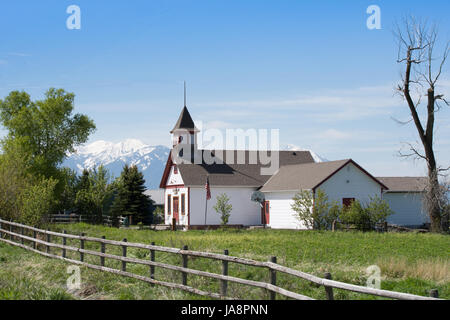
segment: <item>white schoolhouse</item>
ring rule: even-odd
[[[199,131],[195,126],[188,110],[184,107],[172,132],[173,147],[165,168],[159,187],[164,189],[164,197],[165,223],[169,225],[175,223],[188,229],[196,229],[221,225],[220,215],[213,209],[218,195],[225,193],[229,197],[232,209],[228,225],[243,226],[257,226],[264,225],[272,228],[289,229],[306,229],[295,217],[291,207],[293,195],[301,190],[309,190],[313,192],[319,188],[325,192],[331,201],[335,200],[345,205],[356,199],[365,204],[372,197],[377,196],[386,200],[395,213],[388,221],[393,224],[412,226],[419,226],[428,221],[422,211],[421,200],[424,191],[426,178],[401,178],[393,177],[375,178],[352,159],[315,163],[310,151],[279,151],[279,169],[272,175],[261,175],[261,169],[267,167],[259,161],[257,151],[217,150],[199,150],[197,146],[197,135]],[[257,191],[262,192],[264,200],[261,204],[252,200],[252,195]],[[206,183],[207,179],[211,196],[211,200],[207,200]],[[236,163],[238,158],[245,161]],[[213,159],[212,163],[204,159]]]

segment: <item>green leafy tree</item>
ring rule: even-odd
[[[314,194],[308,190],[303,190],[299,192],[294,196],[291,208],[295,212],[295,216],[303,225],[309,229],[323,230],[330,229],[334,220],[336,220],[340,213],[340,206],[335,202],[330,204],[327,196],[321,189],[317,189]]]
[[[17,155],[10,154],[6,155],[0,155],[0,217],[4,219],[11,219],[15,221],[37,226],[45,222],[45,219],[54,203],[54,189],[57,181],[53,179],[37,178],[29,174],[24,168],[23,160]]]
[[[39,183],[29,186],[21,193],[19,198],[20,204],[20,216],[18,220],[23,223],[28,225],[37,226],[45,222],[45,218],[48,214],[55,200],[53,194],[57,181],[51,178],[49,179],[42,179]]]
[[[102,166],[98,167],[98,168],[88,172],[84,171],[82,177],[80,178],[79,189],[76,195],[75,203],[79,214],[87,215],[91,217],[91,220],[100,223],[103,221],[104,214],[107,209],[107,204],[112,196],[113,194],[113,189],[110,182],[110,176],[107,170]]]
[[[85,115],[79,114],[72,114],[74,109],[74,94],[66,92],[62,89],[51,88],[45,94],[45,99],[33,101],[26,92],[12,91],[5,99],[0,101],[0,122],[8,132],[7,136],[1,141],[4,153],[19,152],[26,163],[26,167],[32,174],[60,180],[61,172],[58,167],[62,163],[68,152],[74,152],[75,147],[86,142],[89,136],[95,129],[94,122]],[[64,188],[62,178],[58,186],[59,193]]]
[[[222,194],[217,196],[216,201],[216,203],[213,208],[221,217],[221,221],[222,225],[227,225],[229,221],[229,218],[231,214],[232,210],[232,206],[229,202],[229,197],[224,193]]]

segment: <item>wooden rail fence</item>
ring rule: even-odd
[[[194,251],[189,250],[186,245],[181,249],[157,246],[153,241],[150,245],[128,242],[126,238],[122,241],[108,240],[104,237],[100,238],[89,237],[84,234],[78,235],[69,234],[65,231],[61,233],[40,229],[17,223],[0,219],[0,241],[34,252],[47,257],[54,258],[82,266],[140,280],[153,285],[159,285],[217,299],[234,299],[228,296],[228,283],[231,282],[267,290],[271,299],[276,299],[277,294],[286,297],[299,300],[314,300],[310,297],[290,291],[277,286],[277,272],[282,273],[306,280],[324,287],[327,299],[334,300],[333,288],[394,299],[409,300],[438,300],[437,290],[431,290],[429,297],[377,289],[335,281],[331,279],[331,274],[326,273],[324,278],[285,267],[278,264],[276,257],[272,257],[269,263],[231,256],[226,249],[223,254]],[[229,263],[265,268],[269,271],[270,279],[269,283],[233,277],[228,274]],[[222,261],[222,274],[214,273],[188,268],[188,257],[196,257]],[[214,279],[220,281],[220,293],[209,292],[188,286],[188,274]],[[181,273],[181,283],[168,282],[155,279],[155,267],[175,271]],[[161,252],[179,255],[183,266],[177,266],[155,261],[155,252]],[[150,250],[150,260],[138,259],[127,256],[127,248],[135,248]],[[127,271],[127,263],[149,266],[149,277],[140,275]],[[121,262],[121,270],[105,267],[105,259],[112,259]],[[123,252],[121,256],[106,253],[106,245],[121,247]],[[100,243],[100,252],[85,249],[85,242],[93,242]],[[99,265],[85,262],[84,254],[99,257]],[[80,241],[80,247],[67,246],[67,238]],[[79,252],[79,260],[67,258],[67,251]],[[51,248],[61,249],[61,255],[51,254]],[[38,235],[46,235],[46,241],[38,239]],[[38,250],[38,244],[45,247],[45,252]],[[61,238],[61,244],[51,241],[57,238]],[[30,245],[25,244],[26,239]]]
[[[97,217],[94,216],[74,214],[58,214],[56,215],[50,215],[46,217],[46,221],[50,223],[65,224],[77,223],[82,222],[90,223],[94,222]],[[102,223],[106,225],[112,225],[112,218],[109,216],[103,216],[102,219]],[[121,216],[117,218],[120,225],[125,225],[126,218]]]

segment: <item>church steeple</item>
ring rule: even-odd
[[[172,134],[173,146],[181,144],[185,145],[189,144],[196,147],[197,143],[197,134],[199,131],[195,126],[194,122],[186,106],[185,106],[182,111],[174,127],[170,133]]]
[[[178,130],[191,131],[198,132],[198,130],[195,126],[194,122],[186,106],[184,106],[176,124],[170,133],[174,134],[173,133]]]

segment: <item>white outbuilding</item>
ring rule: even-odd
[[[388,218],[388,223],[394,225],[410,227],[421,227],[431,222],[424,209],[423,202],[426,188],[428,181],[427,177],[379,177],[378,179],[385,184],[389,188],[383,193],[383,198],[389,205],[394,214]]]
[[[357,200],[364,204],[369,202],[371,198],[376,196],[381,198],[383,191],[388,188],[380,181],[371,175],[354,161],[350,159],[346,160],[283,166],[265,184],[261,189],[265,196],[265,211],[268,212],[268,226],[275,229],[303,229],[307,228],[296,218],[296,212],[292,210],[293,198],[295,194],[302,190],[310,191],[314,194],[319,188],[327,195],[330,202],[336,201],[344,206],[350,205],[352,201]]]

